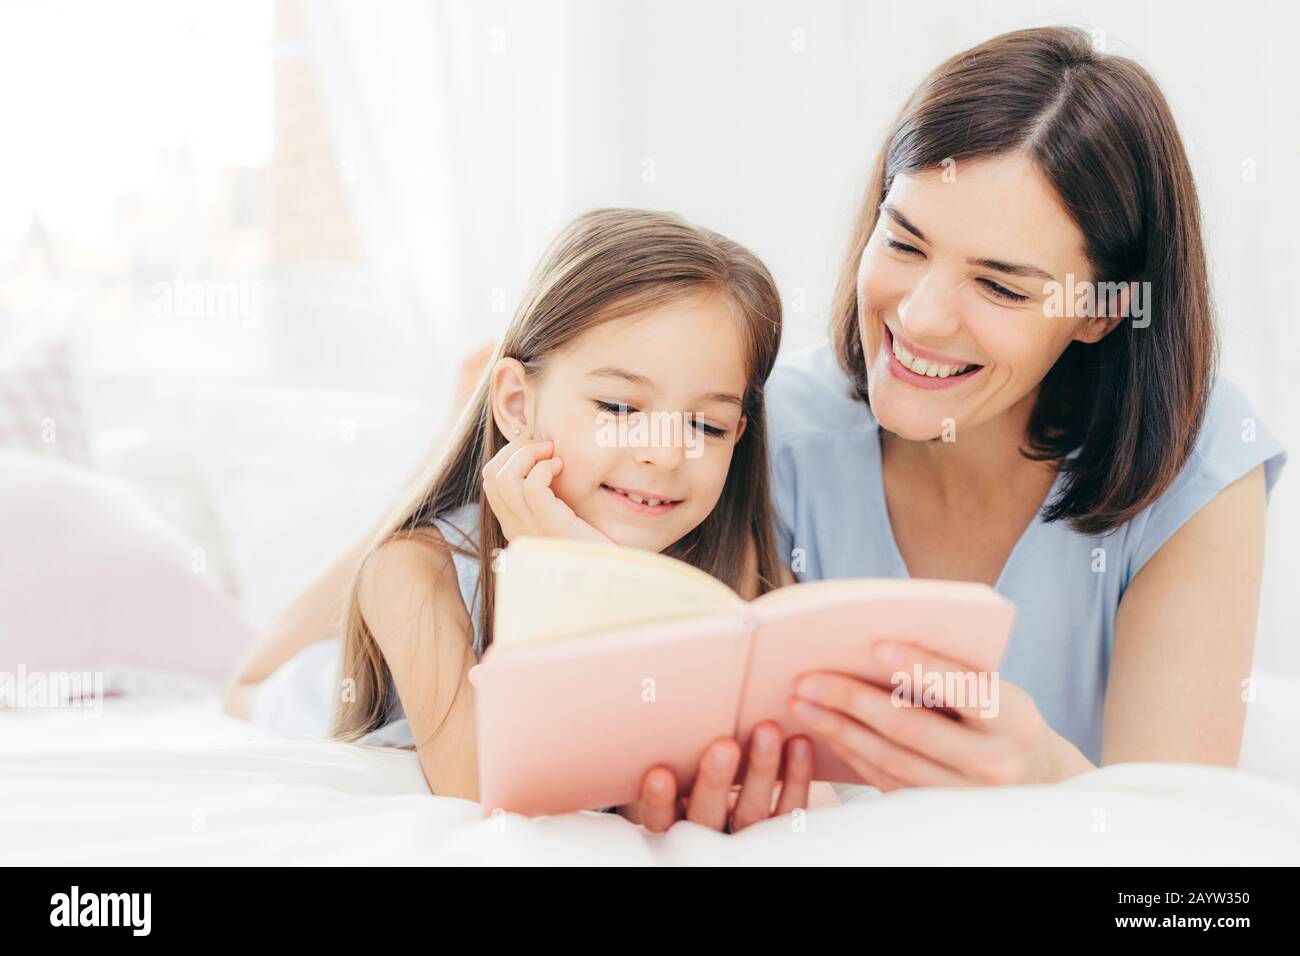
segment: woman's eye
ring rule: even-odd
[[[1011,291],[991,280],[981,278],[978,281],[984,285],[991,293],[1000,298],[1012,302],[1022,302],[1027,300],[1028,296],[1016,293]]]
[[[595,400],[595,405],[600,409],[615,415],[624,416],[635,412],[637,410],[624,403],[614,403],[597,400]]]
[[[886,236],[884,240],[886,246],[897,251],[907,254],[920,254],[920,251],[911,245],[901,242]]]

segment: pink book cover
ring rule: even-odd
[[[663,763],[677,775],[681,793],[689,792],[702,751],[718,736],[735,736],[744,747],[754,726],[767,718],[779,724],[787,737],[810,729],[785,706],[800,673],[827,669],[861,677],[875,641],[885,639],[915,644],[984,672],[996,672],[1016,615],[1012,604],[982,584],[914,579],[856,579],[800,584],[770,592],[732,612],[629,627],[553,642],[489,649],[470,675],[476,696],[480,799],[486,816],[498,808],[534,817],[636,802],[645,771]],[[865,782],[812,734],[815,780],[837,783]]]

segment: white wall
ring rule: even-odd
[[[942,2],[873,4],[841,2],[514,2],[373,7],[324,1],[313,6],[315,20],[333,25],[334,39],[319,50],[326,75],[344,54],[365,63],[360,86],[334,87],[334,102],[364,96],[367,83],[383,93],[379,130],[427,121],[436,162],[419,163],[407,148],[392,180],[395,195],[423,196],[441,185],[446,219],[404,226],[406,260],[423,266],[427,308],[452,355],[499,331],[545,239],[570,216],[596,205],[634,205],[674,210],[750,245],[773,269],[787,302],[787,348],[818,340],[824,333],[826,310],[868,164],[890,118],[919,79],[944,57],[1008,29],[1065,22],[1104,32],[1106,48],[1138,59],[1161,83],[1181,125],[1201,191],[1221,324],[1224,372],[1246,388],[1265,424],[1291,449],[1300,449],[1300,425],[1290,411],[1299,396],[1300,338],[1291,277],[1300,261],[1293,223],[1300,191],[1293,169],[1300,147],[1297,107],[1296,6],[1283,2],[1238,4],[1113,2],[1067,4]],[[1259,662],[1300,671],[1297,616],[1287,602],[1300,570],[1300,511],[1294,474],[1287,473],[1271,507]],[[1242,177],[1245,163],[1254,164],[1254,182]]]

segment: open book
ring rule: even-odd
[[[749,603],[710,575],[683,562],[644,550],[592,542],[524,537],[499,554],[493,643],[469,675],[475,688],[480,796],[486,816],[498,808],[532,816],[624,804],[637,800],[645,771],[660,763],[674,770],[682,793],[689,791],[703,750],[718,736],[734,736],[745,751],[754,725],[773,719],[786,737],[810,731],[785,705],[800,675],[815,669],[865,676],[872,643],[885,638],[916,644],[985,672],[996,670],[1014,621],[1014,606],[982,584],[912,579],[858,579],[815,582],[777,589]],[[812,734],[815,780],[845,783],[862,782],[853,770]]]

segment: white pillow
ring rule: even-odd
[[[222,679],[256,637],[234,602],[223,593],[203,554],[125,483],[83,466],[25,452],[0,451],[0,672],[78,671],[136,667],[214,679]]]

